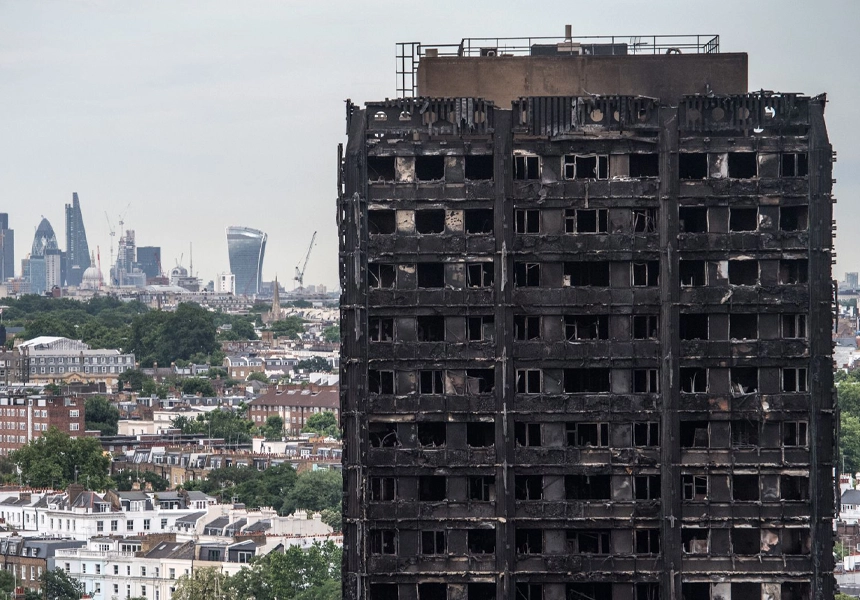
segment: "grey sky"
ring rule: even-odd
[[[857,0],[804,2],[730,0],[723,2],[614,0],[606,3],[574,1],[512,2],[354,2],[118,0],[62,1],[0,0],[0,212],[8,212],[16,237],[16,273],[42,214],[49,219],[64,246],[63,205],[78,191],[91,249],[100,246],[103,271],[107,272],[110,240],[105,210],[114,223],[127,205],[126,228],[135,228],[139,245],[161,245],[165,270],[194,246],[194,269],[206,282],[228,267],[224,227],[247,224],[270,234],[263,279],[278,277],[288,287],[314,230],[320,231],[304,282],[337,286],[337,240],[335,224],[336,144],[344,139],[344,98],[360,102],[395,96],[395,42],[456,43],[463,37],[563,35],[564,23],[573,23],[574,35],[721,34],[721,50],[749,53],[750,88],[810,94],[828,92],[827,118],[831,139],[840,157],[835,167],[838,229],[836,275],[860,268],[860,237],[851,231],[860,216],[860,170],[857,57],[860,4]]]

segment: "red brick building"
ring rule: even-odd
[[[340,420],[339,386],[312,386],[304,389],[297,386],[278,386],[269,390],[248,403],[249,409],[249,418],[258,426],[264,425],[268,417],[276,415],[284,419],[285,431],[288,435],[298,435],[311,414],[329,411],[334,413],[339,424]]]
[[[6,455],[23,446],[30,441],[40,436],[52,426],[73,437],[83,435],[85,431],[84,397],[75,396],[8,396],[0,398],[0,455]]]

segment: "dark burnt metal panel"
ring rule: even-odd
[[[626,96],[599,96],[587,97],[553,96],[551,97],[524,97],[513,102],[517,131],[535,136],[555,137],[588,131],[658,130],[660,126],[658,119],[659,101],[653,98]]]
[[[747,135],[757,129],[780,130],[807,126],[809,121],[809,99],[796,94],[775,94],[767,92],[761,92],[744,95],[732,96],[684,96],[680,106],[680,127],[683,132],[729,132],[733,131],[742,132]]]

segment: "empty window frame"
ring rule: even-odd
[[[394,319],[385,317],[370,317],[368,320],[368,337],[370,342],[391,342],[394,338]]]
[[[737,366],[730,369],[730,388],[734,394],[744,394],[757,393],[759,388],[759,373],[757,367],[741,366]]]
[[[758,421],[744,419],[742,420],[734,420],[730,422],[731,434],[731,444],[733,448],[755,447],[759,446],[760,422]]]
[[[491,341],[494,339],[495,325],[493,316],[473,316],[467,318],[467,337],[468,341]]]
[[[658,500],[661,496],[661,492],[660,475],[637,475],[633,477],[633,491],[635,500]]]
[[[566,595],[565,597],[569,599],[596,599],[594,600],[612,598],[612,592],[613,584],[608,582],[584,582],[580,583],[567,583],[565,591]]]
[[[751,340],[758,339],[759,335],[758,326],[758,313],[735,313],[729,315],[729,336],[731,340]]]
[[[418,600],[447,600],[447,583],[428,582],[426,583],[419,583],[417,586],[418,596]]]
[[[516,552],[519,554],[541,554],[543,551],[543,535],[541,529],[525,528],[516,528],[515,539]],[[534,600],[540,600],[541,595],[533,596],[527,592],[521,595],[520,587],[527,584],[518,583],[517,586],[517,598],[520,600],[531,598]]]
[[[469,529],[467,535],[467,545],[469,554],[491,554],[495,552],[496,542],[496,534],[495,529]]]
[[[445,232],[445,209],[420,209],[415,211],[415,229],[418,234],[440,234]]]
[[[445,284],[444,281],[444,263],[427,263],[417,263],[416,267],[417,281],[418,288],[443,288]]]
[[[397,553],[396,535],[396,531],[392,529],[371,529],[369,538],[370,546],[370,550],[371,554],[378,554],[392,555]]]
[[[708,388],[708,376],[707,369],[703,367],[682,367],[679,369],[680,385],[680,391],[683,393],[706,393]]]
[[[416,317],[416,327],[417,341],[422,342],[437,342],[444,341],[445,337],[445,318],[442,316],[431,315],[429,316],[420,316]]]
[[[419,447],[442,448],[446,446],[447,426],[445,422],[434,422],[418,422],[416,428],[417,440]]]
[[[524,262],[517,262],[515,265],[515,285],[518,287],[539,287],[541,284],[541,267],[540,263]]]
[[[540,423],[528,423],[516,422],[514,430],[515,434],[515,442],[518,446],[527,447],[537,447],[541,446],[541,427]]]
[[[659,369],[634,369],[632,373],[633,381],[633,393],[659,393]]]
[[[696,180],[708,178],[708,157],[707,153],[679,153],[679,178],[682,180]]]
[[[787,475],[780,475],[780,499],[788,501],[805,501],[809,500],[809,476]]]
[[[466,600],[496,600],[497,593],[496,588],[496,583],[473,582],[467,584],[467,588]]]
[[[447,496],[447,477],[440,475],[424,475],[418,477],[418,501],[441,502],[445,500]]]
[[[481,262],[479,263],[470,263],[466,265],[467,277],[467,285],[471,288],[483,288],[492,287],[494,282],[494,266],[492,262]]]
[[[368,179],[370,182],[385,181],[395,181],[395,156],[367,156],[367,169]]]
[[[706,233],[708,230],[708,208],[696,206],[695,207],[681,206],[679,209],[679,231],[682,233]]]
[[[757,172],[758,162],[756,152],[728,152],[728,177],[736,179],[747,179],[756,178],[758,174]]]
[[[543,475],[515,475],[515,500],[539,500],[543,499]]]
[[[567,445],[574,447],[609,447],[609,423],[580,422],[568,422],[566,425],[566,431]]]
[[[515,233],[520,234],[540,234],[540,209],[517,209],[515,212]]]
[[[564,179],[571,180],[577,179],[604,180],[608,178],[608,155],[600,155],[596,154],[582,155],[572,154],[563,156],[563,173]]]
[[[421,531],[420,545],[421,543],[420,552],[423,555],[439,555],[447,553],[446,541],[447,541],[446,531],[442,530]]]
[[[396,284],[396,274],[395,265],[391,264],[369,263],[367,268],[368,270],[368,287],[372,289],[394,288]]]
[[[368,393],[373,394],[394,394],[394,370],[382,370],[368,369]]]
[[[779,225],[781,231],[806,231],[808,228],[808,206],[801,205],[799,206],[786,206],[780,207],[780,220]]]
[[[709,537],[710,530],[703,528],[682,528],[682,534],[681,539],[683,552],[687,554],[707,554],[709,551]],[[710,585],[706,583],[697,585],[704,585],[705,596],[693,595],[688,595],[686,586],[690,584],[685,584],[685,589],[683,594],[683,598],[688,599],[709,598],[709,591]]]
[[[808,175],[808,155],[805,153],[783,153],[781,156],[781,173],[783,177],[800,177]]]
[[[783,314],[781,319],[782,327],[782,337],[788,339],[806,339],[807,335],[807,314]]]
[[[808,386],[808,372],[807,368],[791,368],[782,368],[782,392],[795,393],[800,392],[804,393],[809,391]]]
[[[518,154],[514,156],[514,179],[519,180],[531,180],[540,179],[540,157],[536,155]]]
[[[786,259],[780,260],[779,273],[779,282],[782,284],[805,284],[808,280],[808,260],[804,259]]]
[[[659,529],[636,529],[634,534],[635,538],[635,552],[638,554],[660,554],[660,533]],[[659,599],[655,595],[654,600]]]
[[[755,474],[738,474],[736,473],[732,475],[732,498],[736,501],[758,501],[760,497],[759,475]]]
[[[485,476],[473,476],[468,478],[468,489],[469,499],[474,501],[489,502],[495,500],[495,476],[483,475]]]
[[[564,390],[565,393],[606,393],[610,392],[610,368],[596,368],[571,368],[563,370]]]
[[[541,335],[541,316],[514,315],[514,339],[518,341],[531,341],[540,339]]]
[[[382,448],[392,448],[400,445],[396,429],[396,424],[388,422],[372,422],[368,424],[369,441],[371,447]]]
[[[808,446],[808,422],[804,421],[787,421],[782,424],[783,447],[804,447]]]
[[[396,212],[393,210],[368,210],[368,233],[372,235],[387,235],[394,234],[396,230]]]
[[[494,368],[486,369],[466,369],[466,385],[467,393],[471,395],[478,394],[493,393],[495,382]]]
[[[605,233],[608,231],[608,209],[565,209],[565,232],[570,234]]]
[[[731,285],[757,285],[759,276],[759,266],[757,260],[728,260],[728,280]]]
[[[392,501],[397,498],[396,489],[396,478],[392,477],[371,477],[369,483],[371,501]]]
[[[638,422],[633,424],[633,434],[634,446],[639,447],[656,447],[660,445],[660,426],[658,422]]]
[[[631,263],[631,273],[632,285],[635,287],[657,286],[659,283],[660,261],[648,261],[646,262],[635,262]]]
[[[419,393],[423,395],[439,395],[444,394],[444,371],[440,370],[420,370],[418,373]]]
[[[569,261],[564,263],[564,286],[570,286],[575,287],[586,286],[609,287],[610,284],[609,261]]]
[[[607,529],[590,529],[586,530],[568,529],[566,532],[566,542],[568,554],[594,554],[603,555],[610,554],[611,550],[611,530]]]
[[[605,339],[609,339],[609,315],[567,315],[564,317],[565,323],[565,333],[567,341]]]
[[[692,501],[702,501],[707,500],[708,490],[708,478],[706,475],[682,474],[681,478],[682,488],[682,496],[683,500]]]
[[[703,260],[682,260],[679,260],[679,278],[681,287],[696,287],[705,286],[707,282],[707,262]]]
[[[542,390],[542,373],[540,369],[518,369],[516,373],[516,379],[517,393],[522,394],[540,394]]]
[[[729,232],[739,232],[756,231],[758,228],[758,209],[754,207],[738,207],[736,208],[730,208],[729,227]]]
[[[681,340],[709,340],[709,318],[708,314],[693,314],[683,313],[679,315],[679,336]]]
[[[611,499],[611,476],[607,474],[592,474],[584,475],[566,475],[564,479],[565,485],[566,499],[571,500],[607,500]]]
[[[444,179],[445,175],[445,157],[441,156],[428,156],[423,155],[415,157],[415,174],[418,181],[434,181]]]
[[[495,424],[492,422],[467,422],[466,429],[467,446],[471,447],[482,448],[490,447],[494,446],[495,440]]]
[[[399,597],[398,592],[398,584],[380,583],[371,583],[369,586],[369,600],[398,600]]]
[[[709,426],[707,421],[682,421],[680,424],[680,444],[682,448],[709,448]]]
[[[650,153],[644,154],[634,153],[629,155],[629,176],[634,178],[659,177],[659,154],[655,153]]]
[[[732,528],[730,531],[732,553],[738,555],[758,555],[761,551],[761,530],[758,528]],[[756,596],[757,600],[761,596]]]
[[[464,209],[464,226],[466,234],[473,235],[488,234],[492,234],[494,230],[494,220],[493,209]]]
[[[541,584],[521,582],[517,582],[515,588],[515,600],[543,600],[543,585]]]
[[[659,315],[634,315],[632,318],[632,335],[633,339],[641,340],[646,339],[659,339]]]
[[[781,532],[781,539],[783,554],[790,555],[805,555],[810,553],[810,530],[807,528],[784,528]]]
[[[465,178],[468,180],[489,180],[493,179],[494,173],[494,159],[493,155],[465,155],[464,166]]]
[[[633,229],[634,233],[655,233],[657,230],[657,208],[640,208],[632,210]]]

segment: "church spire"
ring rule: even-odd
[[[280,320],[281,313],[279,293],[279,287],[277,275],[274,280],[273,289],[273,297],[271,310],[272,320],[275,321]]]

